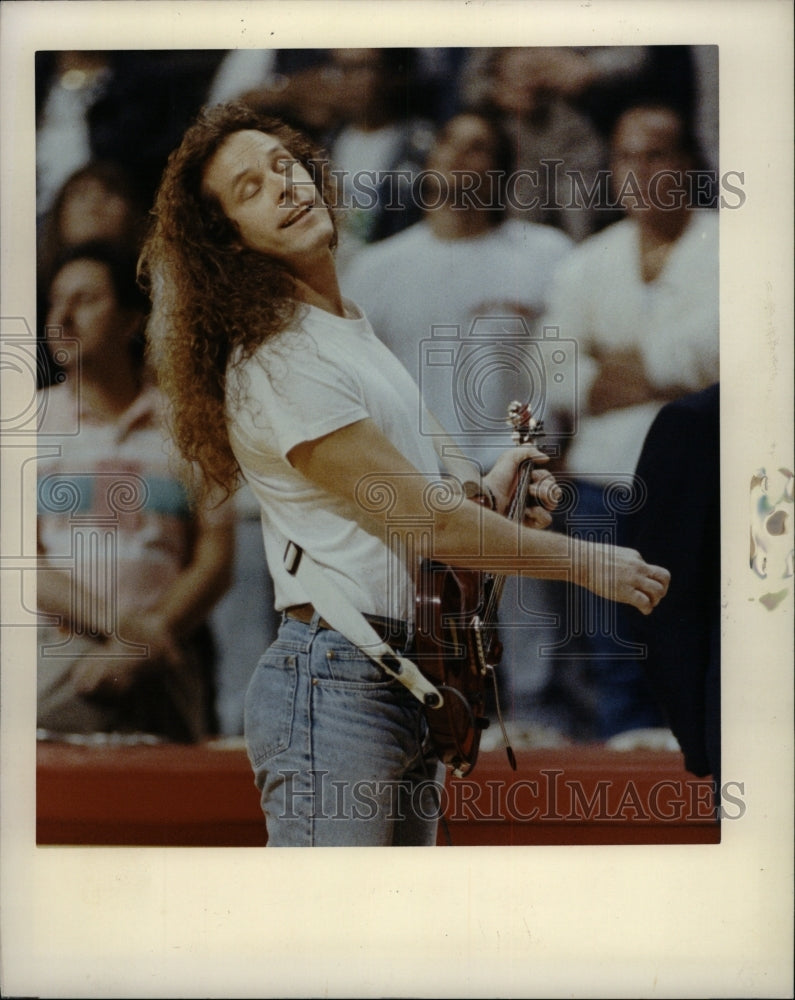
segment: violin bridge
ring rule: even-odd
[[[480,672],[482,675],[486,675],[491,669],[487,661],[483,645],[482,626],[481,619],[477,615],[472,619],[471,626],[475,639],[475,643]]]

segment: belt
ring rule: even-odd
[[[404,621],[373,615],[364,615],[365,619],[370,623],[381,639],[398,650],[405,650],[409,644],[409,629]],[[284,611],[284,615],[288,618],[306,624],[310,624],[315,614],[315,608],[311,603],[289,606]],[[321,617],[317,626],[322,629],[334,630],[332,625]]]

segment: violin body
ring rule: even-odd
[[[415,610],[417,662],[419,668],[441,693],[444,702],[437,708],[424,708],[430,734],[440,759],[458,778],[471,772],[477,760],[482,732],[490,723],[485,713],[487,685],[492,683],[497,697],[496,672],[502,653],[497,628],[497,612],[505,577],[477,571],[455,568],[427,558],[421,562]],[[532,443],[541,431],[541,423],[534,419],[527,404],[512,402],[508,410],[508,422],[513,429],[513,440],[516,445]],[[518,484],[505,517],[521,524],[529,495],[533,466],[528,460],[522,463]],[[508,743],[497,698],[496,706],[511,766],[515,768],[515,759]]]
[[[416,642],[418,667],[443,695],[442,707],[425,709],[430,734],[440,759],[459,778],[472,771],[478,756],[481,733],[490,724],[486,714],[486,695],[491,671],[497,666],[501,653],[495,624],[484,619],[493,578],[481,572],[458,569],[426,559],[421,565],[416,610]]]

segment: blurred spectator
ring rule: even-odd
[[[93,158],[89,119],[90,110],[104,92],[113,73],[111,54],[101,51],[62,51],[55,53],[38,53],[36,65],[38,114],[36,148],[37,215],[41,217],[50,209],[58,192],[69,176]]]
[[[185,129],[205,102],[212,76],[223,56],[222,50],[152,50],[117,50],[113,54],[113,74],[98,101],[92,106],[89,116],[94,157],[123,163],[135,178],[150,204],[169,154],[178,144]]]
[[[146,201],[150,202],[169,153],[177,145],[188,124],[205,101],[212,76],[224,55],[224,50],[116,50],[108,52],[38,52],[36,58],[37,148],[38,214],[46,212],[63,182],[78,168],[93,160],[109,160],[123,164],[135,179]]]
[[[64,381],[41,391],[39,402],[38,521],[39,568],[37,587],[40,622],[38,641],[38,728],[49,733],[144,733],[171,740],[195,742],[215,730],[211,639],[206,617],[229,583],[234,530],[227,509],[195,510],[188,487],[178,472],[165,430],[162,398],[148,376],[144,360],[142,335],[148,304],[135,283],[135,259],[102,244],[84,244],[69,250],[56,268],[51,286],[47,333],[63,362]]]
[[[693,138],[693,154],[696,167],[717,171],[718,164],[718,45],[655,45],[646,47],[645,66],[629,88],[619,87],[613,102],[605,105],[603,91],[597,90],[586,106],[592,117],[602,122],[607,135],[611,132],[619,115],[629,107],[639,104],[663,103],[680,114]]]
[[[429,206],[421,221],[400,233],[361,251],[342,280],[343,291],[361,306],[379,336],[415,378],[437,419],[452,435],[469,459],[486,471],[510,441],[506,418],[511,400],[530,401],[541,419],[545,389],[536,381],[544,364],[533,337],[539,334],[538,321],[544,310],[555,271],[575,244],[558,228],[508,218],[503,189],[512,169],[511,144],[495,120],[479,113],[461,112],[441,127],[429,155],[421,200]],[[501,608],[505,702],[514,719],[535,716],[536,693],[543,687],[549,663],[542,663],[535,652],[543,630],[552,624],[539,602],[539,580],[507,580]]]
[[[424,47],[415,49],[415,85],[418,92],[416,97],[413,101],[414,111],[427,120],[440,125],[465,108],[462,96],[463,75],[472,50],[465,47]]]
[[[207,103],[211,105],[231,102],[239,100],[248,92],[270,85],[277,76],[276,66],[280,51],[276,49],[233,49],[226,52],[214,74],[208,90]]]
[[[57,368],[47,350],[44,338],[44,325],[47,309],[47,299],[55,265],[66,249],[90,241],[100,241],[117,246],[121,252],[136,256],[141,244],[147,220],[147,205],[129,172],[120,164],[109,161],[92,161],[81,167],[65,180],[40,224],[37,243],[37,330],[39,354],[39,388],[52,383],[57,373]]]
[[[644,438],[662,404],[710,385],[718,379],[719,317],[718,212],[696,208],[686,173],[693,161],[693,144],[680,112],[660,105],[632,107],[619,116],[612,144],[613,182],[626,217],[578,245],[557,274],[544,324],[558,328],[560,337],[578,344],[576,371],[570,372],[578,387],[578,406],[568,414],[572,435],[563,459],[563,472],[576,487],[576,503],[569,511],[563,529],[592,536],[611,523],[621,526],[621,507],[632,507],[618,495],[631,486]],[[606,738],[626,729],[654,727],[660,723],[659,711],[635,657],[637,648],[625,640],[622,612],[616,621],[602,602],[575,608],[577,587],[560,599],[571,630],[568,643],[558,655],[585,664],[578,681],[593,692],[593,722],[597,736]]]
[[[705,168],[717,172],[719,168],[719,83],[718,45],[691,47],[694,76],[694,93],[693,110],[694,128]]]
[[[585,190],[590,191],[607,165],[607,144],[603,133],[583,105],[585,97],[600,86],[637,77],[647,56],[642,47],[576,49],[561,47],[512,47],[475,50],[469,65],[464,93],[468,99],[499,113],[515,144],[517,171],[523,172],[521,181],[516,186],[512,212],[530,220],[557,225],[578,241],[598,229],[606,221],[604,208],[589,206],[587,197],[577,196],[577,179]]]
[[[566,453],[565,469],[576,474],[586,473],[607,482],[614,473],[633,473],[646,432],[661,403],[716,382],[718,369],[718,212],[696,208],[687,173],[693,162],[693,140],[678,112],[664,105],[630,108],[620,117],[613,134],[612,180],[616,197],[620,196],[626,217],[580,245],[559,272],[545,322],[560,328],[561,336],[576,338],[579,348],[577,375],[579,394],[577,430]]]
[[[416,50],[402,48],[332,49],[328,77],[341,123],[329,143],[330,159],[341,180],[339,197],[342,208],[338,264],[341,274],[358,249],[401,231],[420,217],[420,211],[412,196],[412,177],[423,168],[435,130],[433,122],[419,114]]]
[[[117,196],[125,201],[132,215],[148,207],[170,150],[177,145],[190,119],[203,103],[214,70],[224,54],[220,51],[42,51],[36,53],[36,147],[38,265],[37,313],[39,387],[48,385],[58,373],[41,340],[50,275],[47,271],[60,249],[78,239],[113,238],[106,226],[126,226]],[[84,167],[98,184],[91,184],[79,173]],[[101,204],[98,185],[105,187],[107,197]],[[95,164],[111,165],[100,175]],[[62,194],[68,202],[65,211],[60,202]],[[72,231],[70,236],[61,229],[64,224]]]
[[[214,104],[241,101],[262,111],[273,115],[310,134],[316,143],[323,145],[340,122],[333,88],[328,73],[329,53],[326,49],[294,50],[274,49],[252,50],[241,49],[228,51],[214,75],[207,99],[207,104]]]
[[[345,75],[329,70],[333,49],[238,49],[229,51],[224,57],[212,81],[207,100],[211,104],[240,100],[266,110],[298,127],[302,127],[322,144],[341,125],[336,91]],[[460,109],[461,74],[470,50],[466,48],[425,47],[413,50],[411,112],[430,122],[442,122]]]
[[[51,277],[53,265],[66,248],[85,242],[96,241],[112,243],[128,253],[136,253],[141,245],[147,220],[148,204],[128,170],[120,164],[110,161],[91,161],[78,169],[64,181],[43,221],[39,236],[38,249],[39,273],[46,285]]]
[[[243,735],[244,698],[252,674],[262,654],[276,637],[280,616],[275,612],[273,584],[265,555],[259,505],[248,484],[244,484],[228,502],[234,508],[235,524],[235,550],[231,585],[211,613],[210,619],[215,645],[215,697],[219,735],[231,737]]]
[[[426,206],[422,219],[402,232],[360,252],[343,279],[344,290],[361,305],[377,333],[423,388],[442,425],[455,435],[468,455],[487,469],[504,448],[507,407],[514,398],[528,399],[534,390],[524,354],[524,340],[534,332],[546,308],[550,286],[557,267],[575,244],[557,228],[508,218],[503,187],[512,170],[511,145],[494,119],[476,112],[459,112],[439,130],[428,157],[420,186],[415,186],[416,201]],[[441,343],[451,355],[445,366],[428,367],[427,360]]]

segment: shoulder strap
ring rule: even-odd
[[[443,699],[437,688],[427,679],[413,662],[395,653],[389,645],[380,637],[367,620],[326,577],[322,569],[309,554],[291,540],[285,549],[284,564],[288,572],[300,582],[320,616],[393,677],[401,682],[420,701],[429,708],[442,707]]]

